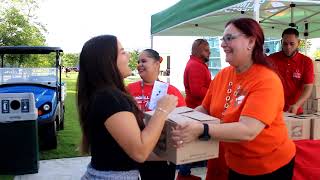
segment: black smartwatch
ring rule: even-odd
[[[211,136],[209,134],[209,128],[208,124],[204,123],[203,124],[203,128],[204,126],[203,133],[199,136],[199,140],[206,141],[210,140]]]

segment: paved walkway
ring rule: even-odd
[[[90,160],[90,157],[78,157],[76,158],[55,159],[53,160],[43,160],[39,162],[39,172],[36,174],[32,174],[17,176],[13,179],[16,180],[80,180],[81,176],[85,173],[86,167]],[[203,177],[201,178],[205,180],[206,168],[192,168],[192,174]]]

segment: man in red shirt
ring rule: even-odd
[[[184,73],[184,83],[186,95],[186,105],[191,108],[194,108],[200,105],[205,96],[210,84],[211,80],[211,75],[208,69],[208,65],[206,64],[209,60],[210,50],[208,42],[204,39],[198,39],[193,42],[192,49],[192,54],[186,66]],[[181,165],[179,169],[180,170],[178,175],[177,180],[199,180],[202,178],[195,176],[191,175],[191,168],[192,164],[187,164],[185,165]]]
[[[208,42],[204,39],[198,39],[193,42],[192,48],[192,54],[186,66],[184,73],[184,83],[186,95],[186,103],[188,107],[193,108],[197,107],[197,106],[201,105],[202,101],[205,96],[210,84],[211,80],[211,75],[208,69],[208,65],[206,64],[209,60],[210,50]]]
[[[282,51],[272,54],[268,58],[272,64],[275,70],[279,75],[283,85],[285,98],[285,102],[284,111],[286,111],[297,114],[302,114],[303,110],[301,107],[305,101],[309,98],[311,94],[314,81],[314,70],[312,60],[308,57],[298,52],[298,47],[300,42],[299,37],[299,33],[296,29],[292,28],[288,28],[282,32]]]

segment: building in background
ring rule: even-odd
[[[219,38],[220,37],[208,37],[210,38],[206,38],[209,44],[210,50],[210,56],[208,64],[209,70],[211,72],[211,76],[214,77],[222,68],[222,63],[223,61],[221,56],[222,56],[221,52],[223,52],[220,45],[221,45]]]
[[[264,50],[267,55],[269,55],[273,53],[277,52],[281,50],[281,39],[267,38],[266,37],[264,44]]]

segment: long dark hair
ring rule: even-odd
[[[253,37],[256,39],[252,54],[253,63],[258,64],[260,64],[269,68],[271,68],[271,64],[267,61],[266,57],[263,51],[264,38],[264,34],[262,29],[258,22],[253,19],[249,18],[237,18],[239,19],[234,19],[229,21],[225,26],[226,27],[231,24],[235,26],[237,28],[248,37]]]
[[[120,90],[127,99],[132,103],[133,111],[137,119],[137,121],[140,127],[143,128],[143,123],[142,119],[141,112],[136,104],[134,99],[127,92],[121,74],[117,66],[118,47],[117,38],[111,35],[102,35],[93,38],[87,41],[84,45],[80,54],[80,63],[79,61],[80,70],[78,75],[77,88],[77,104],[78,108],[80,125],[82,130],[82,140],[80,149],[82,153],[90,153],[90,140],[88,139],[89,127],[88,108],[90,100],[96,92],[107,89],[116,89]]]

